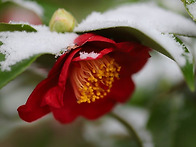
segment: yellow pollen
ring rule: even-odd
[[[74,66],[70,74],[70,79],[73,86],[74,91],[78,104],[86,102],[89,103],[94,102],[98,99],[105,97],[111,91],[112,85],[115,79],[119,79],[119,74],[121,67],[116,63],[114,59],[106,55],[100,59],[94,60],[88,60],[80,61],[78,62],[80,66]]]

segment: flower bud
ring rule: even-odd
[[[59,9],[55,11],[50,21],[49,26],[51,31],[62,32],[60,33],[68,32],[72,32],[74,28],[77,23],[76,20],[70,13],[63,9]]]

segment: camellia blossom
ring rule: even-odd
[[[56,120],[62,123],[70,123],[79,116],[82,116],[88,119],[96,119],[110,111],[118,102],[123,103],[127,101],[134,90],[134,84],[131,77],[134,73],[138,72],[145,64],[150,56],[149,53],[150,49],[136,42],[120,42],[114,41],[108,38],[91,33],[86,33],[76,38],[72,47],[68,48],[69,52],[60,56],[54,66],[49,73],[47,78],[38,84],[37,86],[29,97],[25,105],[20,106],[18,109],[19,116],[24,120],[28,122],[32,122],[49,113],[52,112]]]

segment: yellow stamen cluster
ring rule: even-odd
[[[86,102],[90,103],[96,101],[94,100],[102,98],[105,96],[109,93],[112,87],[113,81],[114,83],[115,78],[119,79],[119,74],[121,67],[116,63],[114,59],[108,56],[104,56],[104,57],[100,59],[92,60],[80,61],[79,64],[81,66],[75,66],[72,70],[70,79],[73,86],[76,97],[78,101],[76,102],[81,103]]]

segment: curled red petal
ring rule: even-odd
[[[121,70],[124,74],[131,75],[137,72],[142,69],[144,65],[145,65],[147,61],[150,56],[149,53],[150,49],[148,47],[141,45],[137,43],[127,42],[117,43],[118,48],[116,48],[116,51],[112,53],[112,57],[115,58],[116,62],[122,67]]]
[[[27,105],[24,105],[20,106],[17,110],[21,119],[27,122],[32,122],[44,116],[50,112],[50,110],[48,106],[34,108],[34,110],[28,108]]]
[[[65,86],[67,81],[68,75],[68,70],[70,66],[72,59],[74,56],[80,49],[76,49],[72,51],[66,59],[64,63],[63,64],[62,68],[59,70],[61,71],[58,77],[57,78],[58,82],[54,84],[56,84],[56,85],[47,91],[47,92],[43,98],[42,106],[43,105],[50,105],[48,106],[59,108],[63,106],[64,105],[63,96],[65,90]],[[55,64],[53,68],[56,68]]]
[[[61,68],[63,65],[65,57],[65,55],[62,55],[57,61],[55,64],[55,65],[51,70],[47,78],[38,84],[29,97],[25,105],[20,106],[17,110],[18,110],[19,115],[21,118],[22,119],[28,122],[31,122],[38,119],[43,116],[50,112],[49,106],[47,106],[44,102],[44,98],[52,95],[48,95],[50,89],[57,85],[58,81],[58,76],[61,70]],[[57,99],[54,99],[56,100],[52,102],[58,104]]]
[[[105,42],[113,44],[116,42],[108,38],[98,35],[91,33],[87,33],[82,35],[81,35],[74,40],[74,43],[78,45],[79,46],[81,46],[88,42]]]
[[[64,106],[63,106],[60,108],[56,108],[52,107],[51,110],[55,119],[62,123],[64,123],[64,124],[72,122],[76,117],[80,115],[79,112],[81,111],[78,111],[78,107],[76,107],[80,104],[77,103],[77,99],[76,98],[72,87],[69,81],[66,83],[66,87],[64,93]]]
[[[68,54],[63,54],[63,55],[59,57],[50,71],[48,75],[48,77],[55,75],[56,75],[60,74],[62,66],[63,66],[65,61],[68,56]]]
[[[42,99],[49,89],[54,86],[55,81],[56,83],[56,79],[55,77],[51,77],[44,80],[40,83],[37,86],[29,97],[26,103],[26,104],[21,106],[17,109],[19,114],[20,118],[28,122],[31,122],[38,119],[43,116],[50,112],[50,110],[48,106],[41,106],[42,100],[44,99]]]

